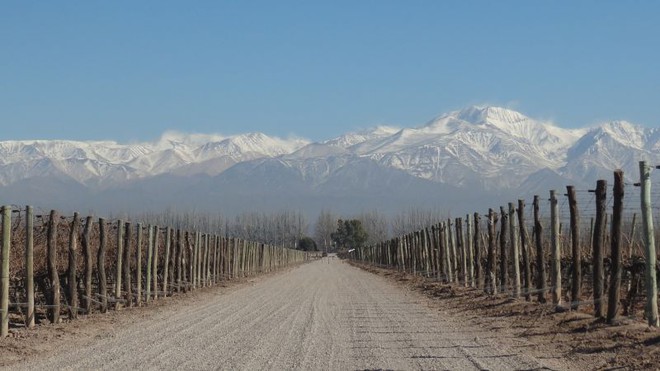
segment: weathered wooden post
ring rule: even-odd
[[[508,214],[502,206],[500,208],[500,229],[500,284],[503,292],[508,292],[509,288],[508,275],[508,231]]]
[[[558,202],[555,190],[551,190],[550,193],[551,215],[551,239],[552,255],[551,278],[552,302],[557,306],[561,306],[561,246],[559,226],[559,219]]]
[[[482,249],[480,245],[481,240],[480,235],[480,228],[481,218],[478,212],[474,212],[474,254],[475,276],[475,283],[477,288],[481,288],[483,286],[482,263]]]
[[[457,282],[459,280],[458,269],[458,261],[457,263],[458,258],[456,244],[455,234],[452,228],[452,224],[451,219],[448,219],[448,231],[450,239],[449,240],[451,252],[451,267],[452,273]]]
[[[467,259],[465,243],[464,237],[463,228],[462,218],[456,218],[456,225],[457,243],[459,247],[461,256],[461,282],[463,283],[464,287],[468,286],[467,263]]]
[[[51,285],[51,290],[49,304],[49,318],[52,324],[60,323],[60,289],[59,274],[57,266],[57,231],[59,219],[59,215],[55,210],[51,210],[50,215],[50,220],[47,233],[48,270],[48,273]]]
[[[82,239],[83,254],[85,261],[85,269],[84,273],[85,285],[85,294],[83,304],[83,308],[88,315],[91,312],[92,304],[92,285],[93,263],[93,259],[91,249],[91,234],[93,223],[93,217],[89,215],[86,219]]]
[[[78,312],[78,303],[77,280],[76,272],[77,262],[77,240],[79,221],[79,214],[74,211],[73,220],[71,224],[69,236],[68,253],[69,260],[68,263],[68,290],[69,316],[70,319],[76,319]]]
[[[143,234],[143,223],[137,223],[136,230],[137,237],[136,246],[136,306],[142,306],[142,256]]]
[[[643,161],[639,161],[640,173],[642,222],[643,226],[646,259],[645,276],[645,285],[647,293],[646,314],[649,325],[655,327],[660,326],[658,315],[656,267],[657,262],[654,234],[654,229],[651,205],[651,194],[650,167]]]
[[[146,267],[146,272],[145,293],[146,297],[144,302],[149,303],[151,299],[151,285],[152,263],[153,256],[154,246],[153,248],[154,242],[154,230],[153,226],[149,225],[147,226],[148,236],[147,256]]]
[[[99,248],[97,258],[97,267],[99,286],[99,294],[101,302],[101,312],[106,313],[108,308],[107,291],[107,281],[105,267],[105,255],[107,246],[106,235],[106,224],[104,218],[99,218]]]
[[[531,267],[529,253],[529,244],[524,211],[526,206],[524,200],[519,199],[517,212],[518,218],[518,226],[520,233],[520,240],[521,244],[520,246],[522,254],[523,265],[524,291],[526,300],[531,301],[531,292],[532,282]]]
[[[581,290],[582,274],[581,263],[582,259],[581,255],[579,219],[579,210],[577,204],[577,199],[574,186],[567,186],[567,193],[569,205],[571,232],[572,254],[573,267],[572,268],[571,307],[574,311],[578,309],[581,298]]]
[[[451,234],[451,229],[448,223],[445,221],[443,228],[443,233],[445,250],[446,264],[445,263],[446,269],[447,279],[450,283],[454,281],[453,278],[453,274],[451,254],[450,239],[449,235]]]
[[[537,255],[536,257],[537,271],[537,280],[538,300],[541,304],[546,302],[545,294],[546,292],[546,275],[542,242],[542,226],[540,220],[540,213],[539,209],[540,205],[540,199],[538,195],[535,195],[533,203],[534,215],[534,231]]]
[[[26,275],[27,308],[26,319],[26,324],[28,328],[33,328],[35,325],[35,314],[34,269],[34,218],[32,206],[26,206],[26,238],[25,253]]]
[[[124,237],[124,244],[123,271],[123,278],[124,290],[126,294],[127,301],[127,305],[132,308],[133,304],[132,290],[131,279],[131,271],[132,245],[132,228],[130,222],[126,222],[124,226],[125,230]]]
[[[153,229],[154,236],[153,245],[152,272],[153,285],[152,283],[153,290],[153,298],[154,300],[158,299],[158,266],[159,258],[158,260],[159,246],[159,232],[160,230],[158,226],[154,224]]]
[[[470,287],[475,287],[474,270],[474,251],[473,247],[472,226],[472,220],[470,214],[467,214],[466,217],[466,247],[468,251],[467,257],[468,265],[468,278]]]
[[[183,264],[182,260],[183,250],[183,232],[179,229],[177,229],[176,234],[176,265],[175,263],[176,268],[176,272],[177,292],[181,292],[182,288],[182,278]]]
[[[624,187],[623,170],[614,170],[613,208],[613,212],[611,230],[611,277],[610,281],[608,301],[607,322],[611,325],[616,317],[620,297],[621,275],[621,230],[623,207]]]
[[[0,278],[0,288],[1,292],[0,297],[0,338],[8,337],[9,331],[9,260],[11,244],[11,206],[3,206],[1,210],[2,218],[2,250],[1,254],[2,262]]]
[[[170,272],[169,268],[170,262],[172,230],[169,226],[166,227],[165,246],[165,258],[164,262],[163,283],[163,295],[166,296],[168,295],[168,276]]]
[[[597,180],[597,187],[595,191],[596,195],[596,218],[594,226],[593,241],[593,280],[594,302],[594,313],[596,317],[600,318],[604,316],[603,305],[604,279],[603,256],[603,245],[605,224],[606,204],[606,194],[607,180]]]
[[[518,240],[519,242],[518,230],[516,224],[516,217],[514,204],[510,201],[508,204],[508,213],[509,229],[511,248],[513,268],[514,279],[513,286],[513,296],[517,298],[520,296],[521,284],[520,270],[519,253],[519,247]]]
[[[122,277],[123,255],[123,239],[124,223],[121,219],[117,221],[116,248],[116,266],[115,289],[115,310],[119,310],[121,307],[122,283]]]
[[[495,213],[493,209],[489,209],[488,218],[488,252],[486,272],[486,277],[485,275],[486,283],[486,293],[493,295],[497,294],[496,274],[495,269],[495,228],[496,218]]]

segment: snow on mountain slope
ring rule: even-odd
[[[271,164],[267,169],[286,169],[311,187],[319,187],[345,167],[364,161],[427,181],[461,187],[479,186],[484,189],[499,190],[543,184],[543,178],[580,182],[591,181],[619,167],[633,175],[641,158],[660,164],[660,130],[646,128],[623,121],[616,121],[585,129],[564,129],[546,121],[533,119],[515,111],[504,108],[475,106],[441,115],[422,126],[402,129],[385,126],[342,135],[336,138],[316,143],[297,138],[285,139],[271,137],[261,133],[250,133],[231,136],[167,132],[154,142],[122,144],[110,141],[92,141],[88,142],[57,140],[10,141],[0,142],[0,186],[43,176],[71,180],[91,188],[111,188],[126,183],[168,175],[188,178],[196,175],[217,176],[239,164],[255,162],[262,166],[241,167],[242,171],[264,171],[266,165]],[[275,185],[281,177],[271,173],[269,184]],[[356,177],[372,174],[355,172]]]
[[[301,139],[284,139],[269,137],[260,133],[245,134],[227,137],[195,134],[187,135],[174,132],[167,132],[157,142],[147,143],[121,144],[111,141],[91,141],[87,142],[59,140],[9,141],[0,142],[0,185],[5,185],[43,173],[47,173],[50,167],[85,185],[94,186],[120,183],[127,180],[152,176],[170,172],[190,165],[197,173],[218,174],[218,161],[209,161],[227,156],[225,163],[235,163],[263,157],[273,157],[292,152],[309,143]],[[39,166],[44,160],[50,165],[45,167]],[[189,175],[189,171],[177,170]]]

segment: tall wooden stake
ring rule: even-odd
[[[645,285],[647,292],[646,314],[649,325],[655,327],[660,326],[658,315],[656,270],[656,259],[657,261],[654,233],[653,219],[651,205],[651,194],[650,167],[643,161],[639,161],[640,172],[642,221],[643,227],[646,259],[645,276]]]
[[[482,262],[482,249],[480,244],[481,240],[480,231],[480,226],[481,218],[479,213],[474,212],[474,235],[473,239],[474,243],[474,255],[475,275],[475,279],[476,287],[479,288],[483,287]]]
[[[611,230],[611,258],[612,262],[611,269],[611,277],[609,289],[607,318],[607,322],[612,324],[616,316],[618,309],[618,305],[620,297],[621,275],[621,231],[623,207],[624,187],[623,172],[619,170],[614,171],[613,208],[613,212]]]
[[[0,278],[0,332],[0,338],[8,337],[9,331],[9,261],[11,242],[11,206],[3,206],[1,211],[2,215],[2,250],[1,254],[2,262]]]
[[[532,284],[531,265],[529,253],[529,244],[525,221],[525,213],[524,215],[525,203],[523,199],[519,199],[517,212],[518,216],[518,225],[520,232],[521,249],[523,262],[523,269],[524,287],[525,297],[527,301],[531,301],[531,293],[530,295]]]
[[[82,243],[83,252],[85,264],[84,276],[85,288],[85,293],[83,303],[83,308],[88,315],[91,312],[92,304],[92,285],[93,263],[93,259],[91,251],[91,231],[93,224],[93,217],[91,216],[86,217],[81,244]]]
[[[127,305],[132,308],[133,304],[133,300],[131,278],[131,264],[132,254],[132,226],[130,222],[126,222],[124,226],[124,244],[123,271],[123,278],[124,290],[126,294],[127,301]]]
[[[508,214],[502,206],[500,208],[500,277],[500,284],[502,288],[502,292],[508,292],[509,288],[508,275],[509,277],[508,270],[509,266],[508,257],[508,236],[509,238],[508,228],[509,224],[508,219]]]
[[[538,195],[535,195],[533,200],[534,218],[534,232],[536,248],[537,281],[538,299],[540,303],[546,303],[546,274],[542,241],[542,231],[543,229],[540,220],[540,213],[539,209],[540,205],[540,200]]]
[[[98,287],[101,303],[101,312],[106,313],[108,308],[107,291],[107,280],[105,268],[105,256],[107,245],[106,239],[107,235],[105,219],[103,218],[99,218],[99,248],[97,258],[97,270],[98,274],[99,288]]]
[[[519,255],[520,257],[519,246],[519,238],[518,229],[516,223],[515,206],[511,201],[508,205],[508,215],[510,238],[512,258],[513,270],[514,277],[513,288],[513,296],[517,298],[520,296],[521,285],[520,268]]]
[[[69,312],[70,319],[76,319],[78,312],[78,303],[77,280],[76,270],[77,264],[77,242],[79,222],[79,214],[74,211],[73,220],[70,229],[68,251],[69,258],[68,277],[68,290]]]
[[[116,248],[116,260],[115,293],[115,310],[119,310],[121,308],[122,284],[122,278],[123,256],[123,241],[124,223],[121,219],[117,221]]]
[[[27,302],[26,324],[28,328],[32,328],[35,326],[35,322],[34,271],[34,218],[32,206],[26,206],[26,249],[25,254],[26,262],[26,280]]]
[[[593,269],[594,313],[596,317],[601,318],[604,316],[603,306],[604,280],[603,255],[603,245],[605,225],[606,205],[606,194],[607,180],[598,180],[596,191],[596,217],[594,226],[593,243]]]
[[[52,324],[60,323],[60,287],[59,274],[57,266],[57,231],[59,219],[59,215],[55,210],[51,210],[50,215],[50,220],[48,228],[47,242],[48,260],[48,273],[51,285],[50,299],[48,304],[51,305],[49,312],[49,318]]]
[[[559,221],[558,202],[555,190],[550,190],[551,216],[551,235],[552,257],[551,277],[552,295],[553,304],[558,306],[561,305],[561,247],[559,225]]]
[[[142,223],[137,223],[136,230],[137,237],[136,246],[136,305],[141,307],[142,303],[142,256],[143,234],[143,227]]]
[[[496,217],[493,209],[489,209],[488,220],[488,251],[486,273],[485,277],[486,283],[485,289],[488,294],[495,295],[497,292],[495,265],[495,229]]]
[[[567,193],[569,205],[570,215],[572,254],[572,262],[573,260],[572,273],[571,302],[571,308],[577,311],[581,298],[581,293],[582,271],[581,265],[582,259],[581,254],[579,221],[580,221],[576,194],[574,186],[567,186]]]

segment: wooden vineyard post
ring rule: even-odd
[[[153,226],[154,239],[153,240],[152,266],[152,276],[153,284],[152,282],[153,292],[153,298],[154,300],[158,299],[158,264],[159,260],[158,256],[159,250],[159,236],[160,228],[157,226]]]
[[[69,305],[69,319],[76,319],[78,312],[78,306],[77,277],[76,273],[77,261],[77,240],[79,221],[79,214],[74,211],[73,220],[70,229],[68,251],[69,262],[68,271],[68,293],[67,297]]]
[[[482,249],[480,244],[481,240],[480,235],[480,228],[481,218],[479,213],[474,212],[474,254],[475,276],[475,283],[477,288],[481,288],[483,286],[482,267]]]
[[[123,239],[124,223],[121,219],[117,221],[116,246],[116,265],[115,288],[115,304],[114,309],[117,310],[121,309],[122,278],[123,254]]]
[[[456,237],[454,232],[452,228],[452,224],[451,219],[448,219],[448,231],[450,239],[451,257],[451,265],[452,275],[457,282],[459,280],[458,271],[458,264],[457,260],[458,260],[456,244]]]
[[[131,280],[131,264],[130,264],[132,256],[132,226],[130,222],[126,222],[124,225],[125,230],[124,233],[124,244],[123,271],[123,278],[124,290],[126,294],[127,302],[127,306],[132,307],[133,305],[132,289]]]
[[[1,254],[2,262],[0,278],[0,292],[0,338],[8,337],[9,331],[9,262],[11,242],[11,206],[3,206],[1,211],[2,217],[2,249]]]
[[[531,296],[532,280],[530,259],[529,252],[529,244],[524,211],[526,206],[524,200],[519,199],[517,212],[518,218],[518,226],[520,234],[520,240],[521,244],[520,247],[522,255],[524,286],[525,299],[530,302]]]
[[[603,306],[604,280],[603,253],[603,246],[605,225],[606,203],[606,194],[607,180],[597,180],[597,187],[595,191],[596,195],[596,220],[594,225],[593,242],[593,281],[594,303],[594,313],[597,318],[602,318],[604,315]]]
[[[561,247],[559,225],[559,219],[558,202],[555,190],[551,190],[550,193],[551,215],[551,243],[552,253],[551,278],[552,302],[557,306],[561,306]]]
[[[508,233],[508,214],[505,210],[504,207],[500,207],[500,228],[501,226],[500,233],[500,283],[502,292],[507,292],[509,283],[508,282]]]
[[[187,261],[186,259],[187,269],[184,281],[186,281],[186,286],[190,288],[191,291],[194,287],[193,288],[194,270],[194,259],[193,246],[190,241],[191,237],[191,232],[186,231],[185,241],[186,245],[186,255]]]
[[[576,310],[578,309],[581,298],[581,292],[582,272],[581,263],[582,259],[581,254],[580,237],[579,220],[579,210],[577,206],[577,199],[574,186],[567,186],[567,194],[569,203],[571,232],[572,256],[573,265],[572,272],[571,303],[571,309]]]
[[[474,251],[473,247],[472,226],[472,220],[470,214],[466,214],[466,236],[467,240],[466,243],[466,247],[468,251],[467,257],[468,263],[468,278],[470,287],[475,287],[474,270]]]
[[[26,206],[26,240],[25,253],[26,275],[27,308],[26,319],[26,324],[28,328],[33,328],[35,325],[35,308],[34,275],[34,218],[32,206]]]
[[[462,219],[457,217],[456,221],[456,225],[457,243],[460,250],[461,264],[461,282],[463,283],[464,287],[468,287],[467,270],[467,260],[465,244]]]
[[[152,267],[154,236],[154,230],[153,226],[149,225],[147,226],[148,240],[147,252],[146,271],[145,294],[146,295],[145,299],[145,303],[149,303],[151,299],[151,281]]]
[[[199,270],[199,232],[195,232],[194,241],[193,253],[192,258],[193,263],[192,276],[192,286],[195,290],[199,284],[198,274]]]
[[[143,227],[142,223],[137,223],[136,230],[137,239],[136,244],[136,306],[142,306],[142,256],[143,234]]]
[[[57,231],[59,219],[59,215],[55,210],[51,210],[50,215],[50,220],[47,233],[48,271],[51,287],[50,299],[48,303],[50,306],[49,311],[49,318],[52,324],[60,323],[60,288],[59,275],[57,267]]]
[[[92,305],[92,283],[93,263],[93,259],[91,249],[91,234],[93,223],[93,216],[88,216],[85,221],[82,239],[82,245],[85,262],[84,278],[85,282],[85,291],[83,308],[88,315],[91,311]]]
[[[204,250],[203,269],[203,286],[208,288],[209,284],[209,279],[208,281],[209,275],[209,234],[207,233],[205,234],[204,235],[204,241],[203,246]]]
[[[646,314],[649,326],[657,327],[660,325],[658,317],[657,291],[656,268],[656,251],[654,235],[654,229],[651,202],[651,194],[650,167],[643,161],[639,161],[640,173],[642,222],[643,228],[646,260],[645,273],[645,285],[647,293]]]
[[[168,276],[170,272],[169,267],[170,263],[171,235],[172,235],[170,227],[166,227],[165,246],[165,255],[163,271],[163,296],[168,296]]]
[[[451,232],[448,223],[444,223],[442,228],[444,241],[445,253],[446,263],[445,261],[447,279],[449,283],[453,282],[453,273],[451,259],[450,242],[449,235]]]
[[[514,279],[513,286],[513,295],[516,299],[520,296],[521,284],[519,254],[519,247],[518,240],[519,242],[518,230],[516,227],[516,217],[514,204],[510,201],[508,204],[508,213],[509,229],[512,259]]]
[[[536,249],[537,252],[536,257],[537,273],[538,271],[537,280],[538,300],[541,304],[546,302],[545,294],[546,292],[546,275],[542,242],[542,226],[540,220],[539,201],[539,196],[535,194],[533,203],[534,215],[534,230]]]
[[[101,312],[106,313],[108,308],[107,291],[107,281],[105,267],[105,256],[107,244],[106,237],[106,224],[104,218],[99,218],[99,248],[97,258],[97,267],[99,286],[99,294],[101,302]]]
[[[622,257],[621,250],[621,230],[623,207],[624,187],[623,172],[619,170],[614,171],[613,208],[613,212],[611,228],[611,277],[609,289],[607,319],[608,324],[612,324],[616,316],[618,309],[621,281],[621,261]]]
[[[177,292],[181,292],[182,288],[182,278],[183,264],[182,260],[183,250],[183,232],[179,229],[177,229],[176,234],[176,262],[175,264],[176,268],[176,272]]]
[[[489,209],[488,218],[488,251],[486,273],[485,277],[486,283],[486,293],[494,296],[497,292],[496,276],[495,267],[495,228],[496,218],[493,209]]]

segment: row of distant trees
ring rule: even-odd
[[[420,229],[445,216],[435,211],[411,209],[391,217],[376,211],[365,212],[347,216],[337,214],[329,210],[322,210],[312,224],[304,213],[296,211],[285,211],[273,213],[245,213],[231,217],[215,214],[192,212],[181,213],[173,210],[155,214],[125,215],[116,216],[125,219],[136,219],[156,225],[171,225],[183,229],[192,229],[222,234],[231,237],[235,237],[309,251],[335,251],[340,248],[352,248],[375,243],[406,232]]]

